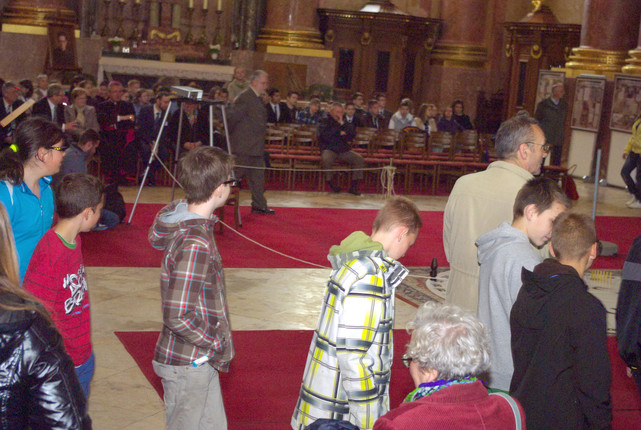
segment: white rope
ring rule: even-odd
[[[390,159],[390,165],[384,167],[381,176],[381,183],[384,194],[386,199],[390,198],[395,194],[394,185],[394,179],[396,168],[392,165]]]
[[[238,235],[247,240],[265,249],[274,253],[290,259],[296,261],[312,266],[325,269],[331,269],[331,267],[324,266],[297,258],[281,252],[262,244],[250,238],[236,230],[224,222],[220,220],[218,220],[221,224]]]

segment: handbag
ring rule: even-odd
[[[567,196],[570,200],[578,200],[579,196],[577,189],[576,183],[571,175],[576,169],[577,165],[575,164],[569,168],[567,173],[564,179],[564,191]]]

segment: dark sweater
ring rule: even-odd
[[[606,343],[606,311],[602,304],[587,291],[587,287],[574,268],[564,265],[553,259],[548,259],[535,267],[533,273],[523,268],[522,277],[523,285],[511,312],[512,353],[514,362],[514,374],[511,382],[510,393],[520,401],[526,412],[527,427],[534,429],[608,429],[612,418],[610,399],[611,372]]]
[[[343,124],[339,124],[333,117],[329,116],[322,120],[319,126],[319,141],[321,151],[326,150],[330,150],[336,153],[343,153],[349,151],[351,148],[351,143],[356,134],[354,125],[343,121]],[[344,131],[344,135],[340,133]]]

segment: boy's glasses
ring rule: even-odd
[[[403,363],[404,367],[409,368],[410,364],[412,361],[412,357],[411,357],[406,354],[404,354],[401,358],[401,359]]]
[[[66,143],[59,147],[52,146],[50,149],[49,147],[49,149],[60,152],[65,152],[69,147],[70,146]]]
[[[225,185],[229,185],[231,187],[235,187],[239,186],[239,180],[237,179],[232,179],[225,181],[221,184]]]

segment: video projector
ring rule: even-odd
[[[171,94],[177,97],[182,98],[186,98],[199,101],[202,100],[202,96],[203,92],[202,90],[187,86],[171,86]]]

